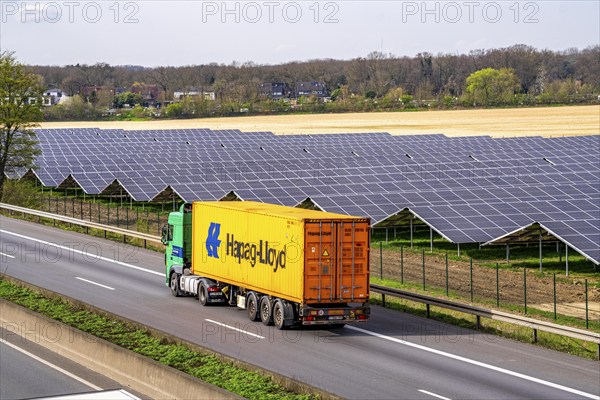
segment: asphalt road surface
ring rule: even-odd
[[[368,323],[335,330],[319,329],[304,329],[281,331],[248,320],[245,311],[227,307],[202,307],[195,298],[173,298],[165,285],[163,255],[150,251],[0,216],[0,272],[68,296],[206,347],[223,354],[302,381],[346,398],[361,399],[600,399],[600,363],[374,306]]]
[[[78,364],[36,344],[35,337],[31,337],[32,341],[16,335],[10,331],[0,328],[0,399],[4,400],[71,395],[76,394],[81,399],[84,393],[93,393],[97,396],[106,393],[108,398],[113,395],[103,391],[121,389],[119,384]]]

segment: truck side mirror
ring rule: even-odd
[[[161,233],[161,241],[165,246],[168,242],[168,227],[167,225],[163,225]]]

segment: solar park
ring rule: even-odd
[[[384,132],[366,133],[303,135],[276,135],[271,132],[242,132],[237,130],[185,129],[159,130],[134,130],[83,128],[41,129],[36,130],[41,151],[35,169],[11,171],[9,179],[36,179],[44,188],[79,188],[88,196],[123,196],[134,202],[189,202],[197,200],[252,200],[291,206],[309,207],[339,213],[370,217],[374,227],[405,227],[422,223],[452,243],[502,244],[545,241],[562,242],[597,265],[600,261],[600,136],[493,138],[488,136],[448,137],[440,134],[394,136]]]

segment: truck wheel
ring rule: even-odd
[[[208,299],[207,290],[204,284],[200,284],[199,292],[198,295],[199,301],[202,306],[206,306],[207,304]]]
[[[268,326],[273,324],[273,320],[271,304],[268,297],[266,296],[265,296],[261,298],[260,305],[260,316],[261,320],[264,325]]]
[[[173,296],[178,297],[182,296],[182,291],[180,290],[179,283],[179,275],[176,273],[172,273],[170,279],[170,286],[171,292]]]
[[[276,328],[280,330],[286,329],[286,326],[284,324],[285,318],[285,314],[283,305],[281,301],[277,300],[274,305],[273,310],[273,322]]]
[[[247,301],[247,308],[248,316],[251,321],[257,321],[260,319],[260,315],[258,309],[258,303],[256,295],[254,292],[253,292],[249,294]]]

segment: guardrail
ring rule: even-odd
[[[597,355],[600,360],[600,334],[581,329],[556,324],[507,313],[454,302],[444,299],[437,298],[373,284],[370,284],[371,291],[382,294],[382,302],[385,307],[386,296],[390,296],[397,297],[412,301],[426,304],[426,309],[427,317],[430,317],[430,306],[435,306],[477,316],[477,325],[479,328],[481,317],[497,320],[531,328],[533,331],[533,339],[536,343],[538,330],[595,343],[598,345]]]
[[[543,331],[598,344],[598,356],[600,360],[600,334],[584,330],[529,318],[507,313],[454,302],[447,300],[409,292],[398,289],[372,284],[370,287],[372,291],[382,295],[382,302],[385,307],[386,296],[393,296],[412,301],[426,304],[427,317],[430,317],[430,306],[435,306],[477,316],[477,325],[480,326],[481,317],[497,320],[531,328],[533,332],[533,341],[537,342],[537,331]],[[22,213],[69,223],[110,232],[144,240],[144,248],[147,241],[160,243],[160,237],[116,227],[59,215],[12,205],[0,203],[0,208]]]
[[[159,236],[152,235],[148,234],[112,226],[65,216],[54,214],[47,212],[16,206],[4,203],[0,203],[0,208],[6,209],[15,212],[32,215],[42,218],[47,218],[55,221],[59,221],[73,224],[88,228],[96,229],[104,231],[105,238],[107,232],[123,235],[124,241],[126,236],[143,240],[145,249],[147,242],[161,243]]]

